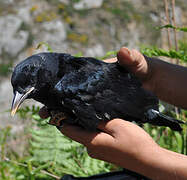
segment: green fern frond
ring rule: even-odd
[[[36,164],[42,165],[48,163],[49,163],[48,171],[54,174],[62,176],[64,174],[71,174],[75,176],[88,176],[96,174],[103,172],[107,172],[110,171],[109,164],[103,161],[97,160],[92,158],[88,156],[86,149],[84,146],[74,141],[63,135],[58,131],[56,127],[46,124],[45,125],[39,126],[30,130],[32,137],[30,141],[30,151],[32,155],[32,162]],[[36,114],[31,115],[37,123],[44,121]]]
[[[141,50],[142,53],[150,57],[155,56],[161,56],[177,59],[179,59],[184,62],[187,62],[187,56],[186,52],[185,52],[181,50],[182,51],[177,51],[173,49],[172,49],[168,51],[160,48],[154,47],[151,48],[143,47]]]

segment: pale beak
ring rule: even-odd
[[[15,92],[12,104],[11,111],[11,116],[14,116],[17,110],[22,103],[34,89],[34,87],[30,88],[25,94],[21,94],[17,91]]]

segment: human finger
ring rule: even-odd
[[[117,62],[117,58],[111,58],[109,59],[102,60],[107,63],[112,63]]]
[[[111,141],[113,138],[112,136],[106,133],[99,131],[89,131],[82,128],[78,126],[75,126],[67,124],[63,124],[62,128],[59,128],[57,127],[60,131],[62,133],[66,136],[67,136],[73,140],[74,140],[88,147],[90,147],[98,145],[102,145],[107,143]]]
[[[92,140],[98,133],[99,132],[91,132],[84,129],[82,127],[71,125],[64,123],[62,127],[60,128],[57,127],[61,133],[62,133],[66,136],[67,136],[72,139],[82,144],[86,144]]]
[[[131,122],[126,121],[122,119],[112,119],[112,120],[105,122],[100,122],[98,125],[98,129],[112,136],[112,137],[116,137],[117,134],[122,130],[119,130],[130,123]]]
[[[138,77],[141,78],[145,78],[145,77],[148,73],[148,66],[147,62],[142,54],[138,51],[134,49],[132,50],[127,49],[129,48],[123,47],[122,47],[117,54],[117,59],[118,57],[119,64],[125,67],[133,73]]]

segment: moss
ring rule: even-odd
[[[56,13],[52,11],[53,12],[45,11],[41,13],[40,12],[37,16],[36,14],[35,21],[35,22],[42,23],[40,22],[51,21],[57,18],[57,14]]]
[[[59,3],[58,6],[58,10],[60,11],[64,11],[66,7],[66,5],[62,3]]]
[[[70,0],[72,4],[73,3],[77,3],[81,1],[79,0]]]
[[[6,76],[11,72],[10,68],[11,70],[12,64],[13,63],[3,64],[4,63],[0,64],[0,76]]]
[[[42,14],[38,15],[35,17],[35,21],[38,22],[43,22],[44,20],[42,15],[40,15]]]
[[[35,12],[38,8],[38,6],[37,5],[33,5],[30,9],[31,14],[32,13]]]
[[[132,3],[125,1],[119,0],[114,2],[110,1],[110,4],[108,1],[104,1],[103,6],[104,9],[109,12],[115,16],[119,19],[123,20],[124,22],[124,20],[128,22],[133,19],[132,18],[132,17],[135,12],[135,9],[133,5],[132,4]]]
[[[70,32],[69,34],[68,32],[67,38],[68,40],[83,44],[86,44],[88,41],[88,36],[84,34],[80,34],[72,32]]]
[[[179,42],[179,50],[183,51],[185,55],[186,53],[187,55],[187,37],[184,37],[184,39],[180,41]]]
[[[68,24],[73,24],[73,19],[69,16],[68,16],[64,18],[65,22]]]
[[[29,31],[30,28],[29,25],[24,22],[22,22],[20,26],[18,31],[22,30],[25,31]]]

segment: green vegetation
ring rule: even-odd
[[[12,63],[5,64],[1,63],[3,64],[0,63],[0,76],[7,76],[10,71],[11,66],[12,68]]]
[[[90,158],[84,146],[64,136],[54,127],[48,124],[49,119],[42,120],[38,115],[39,107],[32,106],[34,107],[26,107],[19,110],[18,113],[21,119],[30,119],[33,123],[26,128],[25,127],[24,135],[27,140],[27,144],[22,155],[20,155],[11,148],[10,148],[9,144],[12,140],[22,138],[20,137],[15,137],[15,134],[11,133],[11,127],[0,128],[0,180],[26,180],[24,179],[33,180],[45,180],[59,179],[65,174],[72,174],[76,176],[88,176],[104,172],[120,169],[120,168],[108,163]],[[181,133],[172,131],[168,128],[162,127],[157,127],[147,124],[145,124],[143,128],[150,134],[159,145],[170,150],[184,154],[187,154],[187,128],[185,123],[183,126],[183,130]],[[47,1],[56,3],[58,10],[58,14],[49,11],[39,12],[36,5],[31,7],[30,12],[35,13],[34,17],[36,22],[39,23],[56,19],[57,15],[61,14],[62,18],[70,25],[74,23],[71,17],[72,15],[72,6],[68,6],[57,1]],[[148,56],[162,56],[174,59],[179,59],[181,64],[187,64],[187,41],[179,41],[179,51],[173,49],[169,50],[161,49],[157,47],[142,47],[141,52]],[[117,2],[114,2],[114,6],[110,7],[105,0],[102,8],[106,9],[115,16],[120,18],[120,19],[129,21],[134,18],[137,22],[141,21],[140,15],[136,14],[132,5],[126,2],[125,6],[119,6]],[[179,114],[175,114],[175,109],[171,108],[167,113],[163,105],[161,103],[160,108],[164,110],[162,112],[187,122],[187,111],[181,109]],[[88,37],[83,34],[73,33],[73,31],[68,33],[68,40],[77,42],[84,45],[87,43]],[[0,64],[0,75],[7,75],[12,64]],[[186,32],[187,27],[177,27],[170,25],[166,25],[159,28],[171,28],[180,31]],[[110,51],[104,56],[99,59],[105,59],[117,54],[116,51]],[[42,42],[36,47],[46,46],[49,52],[53,51],[47,43]],[[88,10],[82,11],[74,11],[82,16],[87,14]],[[21,29],[27,29],[26,25],[22,24]],[[71,0],[72,4],[80,0]],[[82,56],[82,53],[79,53],[75,56]]]
[[[44,120],[40,118],[38,114],[39,108],[34,106],[31,108],[27,107],[19,110],[18,112],[21,118],[31,118],[33,122],[32,128],[28,128],[27,132],[30,137],[28,140],[28,148],[26,151],[27,156],[20,158],[15,154],[11,152],[7,145],[7,141],[11,135],[10,133],[11,127],[8,127],[0,130],[0,142],[1,150],[0,154],[1,158],[0,165],[0,173],[1,171],[0,179],[6,180],[9,179],[13,180],[14,179],[58,179],[65,174],[72,174],[76,176],[88,176],[104,172],[108,172],[113,169],[118,169],[115,166],[100,160],[93,159],[89,157],[86,150],[84,146],[80,144],[75,142],[68,138],[62,135],[54,126],[48,125],[48,119]]]

